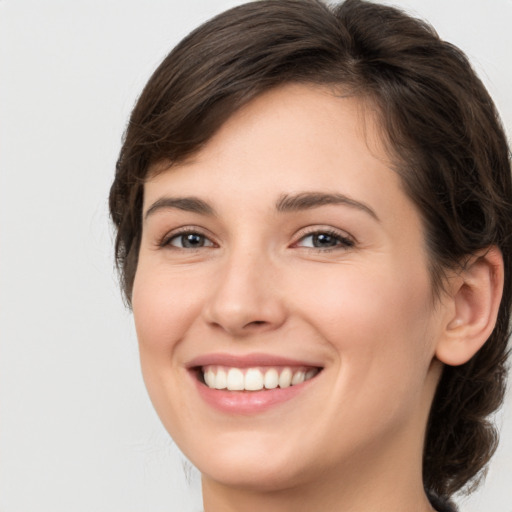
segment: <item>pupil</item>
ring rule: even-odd
[[[327,247],[335,246],[337,241],[333,236],[324,233],[322,234],[318,234],[314,236],[313,242],[315,247],[324,247],[329,246]]]
[[[183,247],[187,247],[189,248],[194,247],[198,247],[203,246],[204,243],[203,236],[198,234],[195,234],[191,233],[193,234],[188,234],[184,236],[182,240],[183,246]]]

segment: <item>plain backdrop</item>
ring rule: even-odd
[[[224,0],[71,0],[0,0],[0,512],[184,512],[201,510],[199,478],[167,436],[150,405],[140,375],[132,317],[123,306],[113,269],[112,232],[107,215],[107,197],[123,129],[139,92],[157,64],[179,40],[202,21],[240,2]],[[397,0],[393,3],[429,20],[444,38],[464,48],[498,104],[510,137],[512,130],[512,0]],[[470,499],[460,501],[463,512],[512,512],[512,392],[496,419],[502,426],[502,439],[485,485]]]

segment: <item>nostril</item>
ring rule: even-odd
[[[264,325],[268,322],[262,321],[252,321],[245,326],[247,327],[256,326],[263,325]]]

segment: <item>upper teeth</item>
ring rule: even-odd
[[[233,391],[256,391],[264,389],[285,388],[290,386],[299,384],[314,377],[318,372],[318,368],[307,368],[303,367],[293,369],[289,367],[273,368],[231,368],[216,366],[208,366],[202,368],[205,383],[208,387],[216,389],[227,389]]]

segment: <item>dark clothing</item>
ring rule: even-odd
[[[451,501],[447,499],[443,499],[433,495],[429,494],[428,493],[428,497],[432,505],[436,510],[438,512],[457,512],[457,508]]]

